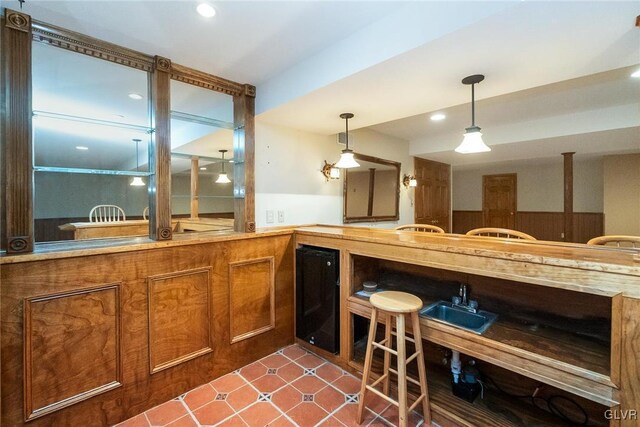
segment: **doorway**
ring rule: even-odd
[[[497,175],[483,175],[483,227],[489,227],[515,229],[515,220],[517,205],[517,174],[501,174]]]
[[[418,158],[414,158],[414,168],[417,181],[417,186],[415,189],[415,223],[422,224],[430,224],[438,226],[448,232],[450,228],[450,178],[451,170],[450,165],[442,163]]]

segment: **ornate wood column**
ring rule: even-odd
[[[234,96],[234,122],[236,127],[234,131],[234,216],[235,223],[234,227],[235,231],[246,232],[255,232],[255,176],[254,172],[255,152],[255,86],[245,84],[242,93]]]
[[[170,159],[171,155],[170,136],[170,84],[171,60],[155,55],[154,66],[151,79],[152,105],[152,127],[154,131],[152,135],[149,150],[149,171],[153,173],[149,178],[149,185],[148,189],[150,197],[149,216],[149,225],[150,237],[155,240],[172,240],[171,211],[171,178]]]
[[[32,129],[31,82],[31,49],[32,37],[30,16],[13,10],[6,9],[5,18],[2,22],[2,110],[2,184],[2,246],[9,253],[19,253],[32,252],[34,240],[33,205],[32,197],[33,191]]]

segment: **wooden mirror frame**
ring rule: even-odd
[[[171,214],[170,135],[170,79],[174,79],[233,96],[234,104],[234,121],[238,125],[234,133],[234,156],[243,164],[234,172],[234,231],[255,232],[254,142],[255,138],[255,86],[238,83],[173,63],[168,58],[152,56],[101,40],[31,19],[29,15],[6,8],[1,20],[3,68],[1,72],[2,86],[2,143],[0,195],[2,202],[0,247],[10,253],[26,253],[34,251],[34,231],[33,198],[34,179],[33,168],[31,80],[32,76],[32,40],[144,71],[149,72],[152,99],[151,112],[151,126],[154,130],[149,147],[149,237],[154,240],[172,240]]]
[[[347,190],[348,186],[348,168],[345,172],[343,191],[343,223],[371,222],[392,221],[399,221],[399,207],[400,185],[401,163],[394,161],[379,158],[358,153],[354,153],[354,159],[395,167],[397,172],[396,177],[395,211],[395,215],[372,216],[348,217],[347,214],[348,194]],[[372,204],[372,200],[370,200],[370,204]]]

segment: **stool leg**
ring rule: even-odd
[[[416,352],[420,353],[416,360],[418,365],[419,379],[421,390],[425,397],[424,397],[422,402],[424,425],[429,426],[431,425],[430,405],[429,400],[429,395],[426,377],[426,371],[424,361],[424,355],[421,334],[419,319],[418,313],[414,312],[411,315],[413,334],[415,342]]]
[[[407,388],[406,365],[405,323],[405,318],[403,314],[398,314],[396,317],[397,345],[397,361],[398,383],[399,423],[399,427],[406,427],[407,423]]]
[[[390,375],[389,371],[390,367],[390,353],[385,350],[384,355],[383,375],[386,375],[386,378],[383,382],[383,393],[388,396],[389,396]],[[386,314],[386,323],[385,334],[386,346],[393,349],[392,340],[392,334],[391,336],[392,328],[393,316],[390,314]]]
[[[358,424],[361,424],[363,420],[363,415],[365,404],[365,398],[366,388],[370,375],[374,348],[372,344],[375,338],[376,333],[378,312],[375,306],[372,310],[370,323],[369,334],[367,343],[365,360],[364,364],[361,388],[360,392],[358,408]]]

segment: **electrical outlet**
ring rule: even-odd
[[[279,223],[283,223],[284,221],[284,211],[280,210],[278,212],[278,221]]]
[[[270,224],[273,223],[274,223],[274,211],[272,210],[267,210],[266,213],[266,222]]]

